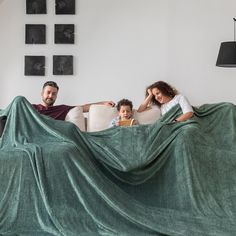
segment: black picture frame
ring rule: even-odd
[[[45,74],[45,56],[30,56],[26,55],[25,58],[25,68],[24,72],[25,76],[44,76]]]
[[[26,14],[45,14],[47,13],[46,4],[46,0],[26,0]]]
[[[55,13],[58,14],[75,14],[75,0],[55,0]]]
[[[74,44],[74,24],[55,24],[54,27],[54,40],[55,44]]]
[[[25,43],[28,44],[46,44],[46,25],[44,24],[26,24],[25,27]]]
[[[53,75],[73,75],[73,55],[53,55]]]

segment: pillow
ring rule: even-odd
[[[79,128],[80,128],[81,131],[85,131],[85,118],[84,116],[82,107],[78,106],[75,107],[71,109],[70,110],[67,114],[65,118],[65,121],[68,121],[73,123]]]
[[[118,114],[116,107],[112,107],[104,105],[94,104],[92,105],[91,105],[89,110],[87,122],[87,131],[89,132],[100,131],[109,128],[110,123],[112,119],[116,117]]]
[[[155,108],[152,108],[148,110],[141,112],[136,112],[138,111],[134,110],[134,119],[138,121],[139,124],[151,124],[158,120],[159,119],[161,115],[160,110],[158,107],[153,107]]]

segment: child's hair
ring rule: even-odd
[[[120,111],[121,106],[130,106],[131,110],[133,109],[133,105],[131,101],[127,99],[122,99],[117,103],[117,107],[116,105],[118,111]]]

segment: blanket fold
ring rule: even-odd
[[[235,105],[228,103],[206,104],[194,109],[194,117],[188,121],[176,123],[172,122],[181,112],[180,106],[176,106],[155,123],[150,125],[135,125],[131,127],[115,127],[102,131],[89,133],[80,131],[74,124],[62,121],[57,121],[39,114],[24,97],[18,95],[6,109],[0,110],[0,117],[6,118],[0,142],[0,235],[14,235],[97,236],[130,235],[145,236],[152,235],[158,236],[174,235],[236,236],[236,112]]]

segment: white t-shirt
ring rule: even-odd
[[[177,95],[173,98],[173,99],[166,103],[162,105],[161,104],[160,110],[161,108],[161,114],[163,115],[167,112],[173,107],[178,104],[179,104],[182,110],[183,114],[189,112],[193,112],[193,108],[192,107],[187,99],[187,98],[180,94],[179,94]]]

